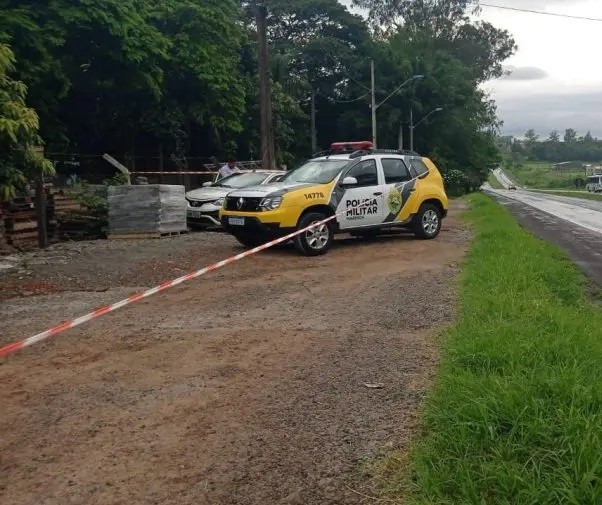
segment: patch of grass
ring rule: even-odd
[[[505,170],[510,178],[522,186],[538,189],[575,189],[574,182],[576,178],[586,179],[585,170],[579,170],[564,172],[552,171],[550,163],[540,162],[528,162],[524,167]]]
[[[602,201],[602,193],[574,192],[552,191],[551,194],[568,197],[584,199],[596,201]]]
[[[602,311],[586,295],[587,283],[575,266],[557,249],[539,240],[520,228],[508,212],[484,195],[473,195],[469,218],[474,225],[475,235],[463,275],[459,322],[448,332],[435,388],[428,398],[423,415],[424,437],[415,444],[410,463],[397,465],[392,457],[385,466],[388,486],[397,496],[405,495],[409,504],[538,504],[602,504]]]
[[[491,171],[488,178],[488,182],[493,189],[504,189],[504,188],[500,183],[496,177],[494,175]]]

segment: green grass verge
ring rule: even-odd
[[[498,180],[491,171],[488,178],[488,182],[493,189],[504,189],[504,188]]]
[[[527,162],[523,168],[505,169],[507,175],[521,186],[538,189],[575,189],[574,179],[578,177],[585,179],[585,174],[584,170],[578,170],[566,172],[558,172],[551,170],[551,166],[549,163],[537,162]]]
[[[445,336],[443,353],[435,388],[427,400],[423,416],[424,437],[415,444],[409,466],[391,457],[384,465],[388,488],[411,504],[530,504],[602,504],[602,310],[587,298],[587,282],[574,265],[557,249],[535,238],[520,228],[508,211],[483,195],[475,195],[469,198],[473,207],[468,216],[474,225],[475,235],[462,278],[459,321]]]
[[[580,193],[574,192],[552,191],[551,190],[550,194],[569,197],[576,198],[591,200],[596,201],[602,201],[602,194],[598,193],[578,192]]]

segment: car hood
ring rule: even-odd
[[[217,200],[218,199],[226,196],[233,188],[219,187],[207,187],[205,188],[199,188],[195,190],[190,191],[186,193],[186,198],[203,201]]]
[[[290,191],[303,188],[315,186],[317,184],[309,183],[289,182],[283,181],[285,182],[279,182],[257,186],[248,187],[232,191],[228,193],[228,197],[244,197],[246,198],[282,195]]]

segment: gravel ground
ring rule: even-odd
[[[360,469],[384,451],[404,449],[416,427],[417,411],[431,380],[438,352],[432,334],[453,318],[456,279],[470,236],[454,213],[437,240],[424,242],[403,235],[371,241],[341,240],[325,258],[303,258],[289,248],[266,252],[65,333],[0,362],[2,416],[0,422],[0,502],[8,504],[281,504],[349,504],[370,502],[365,496],[379,493],[371,477]],[[160,241],[83,243],[56,247],[0,274],[13,283],[0,306],[3,327],[0,344],[40,331],[48,325],[125,296],[134,287],[148,286],[241,250],[223,234],[198,234]],[[26,290],[33,283],[54,287],[35,297]],[[382,384],[377,390],[364,384]]]
[[[208,232],[187,234],[169,238],[150,240],[104,240],[63,243],[52,246],[47,250],[0,257],[0,300],[20,296],[68,291],[104,291],[116,286],[138,287],[155,285],[167,279],[181,275],[213,261],[232,254],[238,243],[226,233]]]

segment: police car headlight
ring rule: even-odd
[[[214,204],[212,205],[219,207],[223,207],[225,200],[225,198],[221,198],[211,203]]]
[[[263,210],[274,210],[278,209],[281,205],[283,200],[282,196],[278,196],[276,197],[272,197],[264,198],[260,204],[260,208]]]

